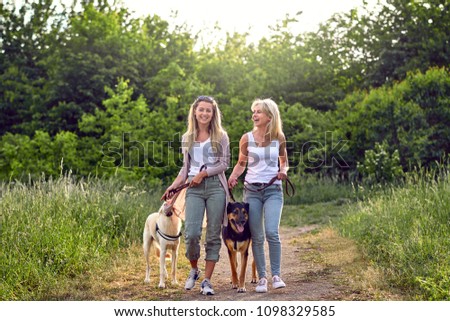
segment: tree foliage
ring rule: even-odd
[[[450,93],[450,76],[447,68],[431,69],[425,73],[409,74],[408,78],[392,87],[387,85],[368,92],[355,92],[340,103],[335,115],[337,122],[337,135],[349,142],[349,148],[345,157],[354,169],[357,162],[364,158],[365,151],[374,148],[376,143],[387,142],[388,146],[388,152],[399,151],[401,163],[405,170],[419,164],[429,166],[436,162],[444,160],[450,152],[448,130],[448,121],[449,105],[447,97]]]
[[[69,169],[78,174],[120,175],[128,179],[169,180],[178,172],[180,136],[185,130],[189,107],[197,95],[211,95],[217,99],[223,115],[223,123],[232,143],[233,164],[237,156],[237,143],[242,135],[252,127],[250,106],[253,99],[271,97],[279,104],[284,124],[291,166],[296,172],[347,173],[365,162],[367,153],[383,142],[387,153],[398,151],[400,164],[405,171],[415,164],[430,166],[450,154],[449,109],[449,2],[442,0],[417,1],[409,0],[388,0],[371,9],[353,10],[335,15],[321,25],[317,32],[294,34],[289,27],[301,21],[301,13],[286,16],[273,27],[268,35],[255,44],[248,44],[247,34],[232,33],[213,46],[197,48],[198,35],[192,35],[187,25],[172,26],[155,14],[135,19],[127,9],[108,0],[90,0],[65,6],[50,0],[27,1],[17,8],[9,3],[0,5],[0,117],[1,155],[0,170],[2,179],[17,178],[26,173],[57,175],[60,171]]]
[[[323,24],[317,34],[310,35],[308,42],[313,53],[319,57],[322,63],[330,66],[335,69],[340,84],[349,89],[369,89],[405,79],[408,72],[415,71],[425,72],[431,67],[441,67],[450,65],[449,38],[447,30],[450,30],[449,2],[445,0],[414,1],[410,0],[386,0],[386,3],[380,3],[374,8],[360,12],[354,9],[347,13],[337,14]]]

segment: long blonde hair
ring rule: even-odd
[[[195,111],[197,107],[200,102],[207,102],[212,104],[213,108],[213,113],[211,121],[209,127],[210,138],[214,153],[221,150],[220,142],[224,134],[226,133],[222,126],[221,121],[221,113],[218,105],[214,98],[207,96],[199,96],[194,102],[191,106],[188,117],[188,127],[186,131],[183,136],[186,142],[186,146],[183,146],[188,150],[192,147],[196,138],[198,134],[198,126],[197,121],[195,115]]]
[[[269,98],[265,99],[258,99],[254,100],[251,107],[252,112],[256,106],[260,106],[262,111],[272,120],[268,124],[266,130],[266,134],[269,134],[270,140],[277,139],[281,138],[284,134],[282,130],[282,122],[278,106],[272,99]]]

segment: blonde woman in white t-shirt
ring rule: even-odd
[[[244,134],[240,139],[239,148],[239,158],[228,180],[228,185],[231,190],[238,183],[237,179],[247,169],[245,180],[244,200],[250,204],[249,221],[252,238],[252,248],[259,278],[256,288],[256,292],[267,292],[268,286],[264,246],[265,238],[268,243],[271,275],[273,289],[282,288],[286,286],[281,277],[281,244],[279,232],[279,227],[283,204],[283,192],[281,182],[287,178],[288,165],[285,136],[282,130],[282,122],[277,104],[271,99],[256,99],[251,106],[254,127],[252,131]],[[276,180],[272,184],[268,184],[275,176]]]
[[[210,96],[199,96],[191,106],[188,118],[188,129],[182,138],[183,154],[183,166],[174,182],[167,189],[162,197],[163,200],[170,196],[172,191],[189,180],[190,184],[186,192],[185,205],[185,228],[184,232],[186,248],[186,257],[190,261],[191,269],[185,284],[185,290],[192,290],[201,273],[198,267],[198,260],[200,256],[200,241],[202,233],[202,226],[205,210],[207,218],[205,249],[205,277],[201,284],[201,293],[205,295],[213,295],[214,291],[211,283],[211,279],[215,265],[219,258],[221,243],[221,224],[227,224],[226,207],[229,194],[225,172],[229,165],[230,157],[228,136],[221,124],[221,114],[217,102]]]

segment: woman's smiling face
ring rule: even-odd
[[[211,121],[213,116],[214,110],[213,105],[210,103],[205,101],[201,101],[198,105],[195,110],[195,115],[196,119],[199,124],[208,125]]]
[[[257,105],[253,108],[253,112],[252,119],[254,123],[255,127],[266,126],[271,120],[271,118],[263,112],[261,106]]]

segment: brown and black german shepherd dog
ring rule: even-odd
[[[227,207],[228,225],[222,228],[222,238],[227,248],[231,270],[231,278],[232,288],[237,290],[238,293],[246,292],[245,284],[246,272],[250,246],[251,244],[251,235],[248,221],[249,217],[249,203],[229,202]],[[256,269],[254,260],[253,259],[252,268],[252,283],[256,283]],[[239,279],[237,273],[238,266],[237,253],[240,252],[241,256],[240,263],[241,263]]]

